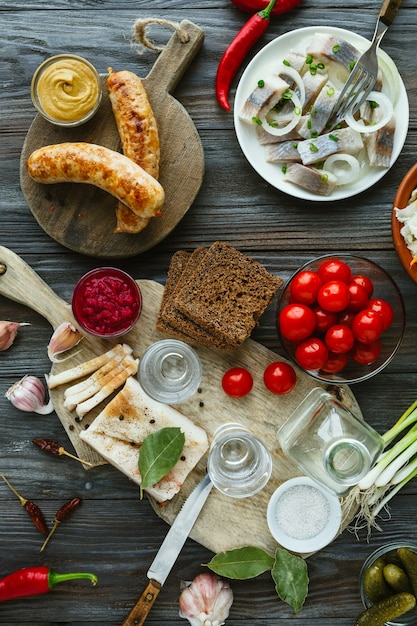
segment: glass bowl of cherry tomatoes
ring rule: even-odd
[[[349,384],[361,382],[375,375],[389,364],[401,344],[405,325],[405,310],[402,296],[395,282],[382,267],[363,257],[341,254],[332,254],[316,258],[305,264],[290,277],[281,289],[276,316],[277,333],[288,356],[295,364],[318,381],[337,384]]]

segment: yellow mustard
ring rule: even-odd
[[[97,76],[92,68],[81,58],[61,56],[49,64],[40,72],[36,86],[36,94],[40,105],[46,115],[55,120],[62,122],[73,122],[84,119],[95,107],[101,94]]]

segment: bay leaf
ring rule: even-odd
[[[230,550],[215,555],[211,561],[206,565],[213,571],[219,575],[229,578],[243,580],[255,577],[271,569],[274,563],[274,557],[264,550],[260,548],[252,546],[247,546]]]
[[[292,554],[282,548],[277,548],[275,555],[275,561],[271,572],[276,588],[277,594],[285,603],[289,604],[295,613],[301,609],[307,596],[309,579],[308,578],[307,565],[304,559]]]
[[[145,438],[140,449],[138,464],[139,470],[141,476],[140,493],[140,498],[143,498],[143,489],[155,484],[160,480],[173,468],[180,458],[185,442],[185,436],[179,427],[167,427],[158,430],[152,433]]]

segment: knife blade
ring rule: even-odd
[[[164,583],[180,553],[183,546],[213,486],[209,476],[205,476],[189,495],[175,519],[147,573],[149,582],[132,610],[121,626],[141,626],[145,621]]]

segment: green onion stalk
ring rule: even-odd
[[[381,531],[377,518],[382,510],[389,511],[388,503],[413,477],[417,476],[417,399],[401,416],[393,426],[382,435],[384,442],[384,448],[374,465],[371,469],[344,499],[344,509],[349,513],[353,507],[358,508],[353,527],[356,532],[365,527],[369,535],[374,528]]]

